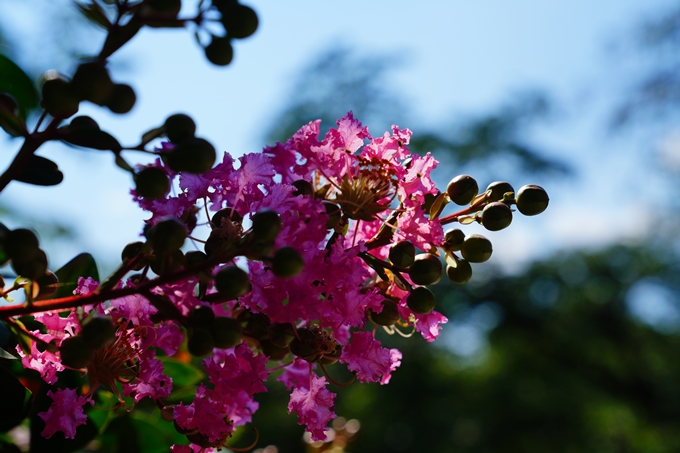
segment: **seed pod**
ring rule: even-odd
[[[90,363],[94,355],[94,348],[90,345],[80,336],[75,336],[64,339],[59,348],[60,352],[61,362],[62,364],[71,368],[84,368]]]
[[[67,127],[69,132],[78,132],[96,130],[100,130],[98,123],[92,118],[85,115],[81,115],[73,118]]]
[[[215,341],[211,333],[208,329],[200,327],[192,327],[188,329],[188,336],[187,347],[190,354],[197,357],[205,356],[211,353],[215,346]]]
[[[185,114],[178,113],[180,114],[174,114],[168,117],[164,123],[164,127],[167,138],[173,143],[177,144],[187,139],[194,137],[196,130],[196,125],[192,118]]]
[[[295,339],[295,331],[293,326],[289,323],[274,323],[269,326],[269,338],[272,343],[277,346],[281,347],[285,347],[289,346],[291,342]]]
[[[189,314],[189,318],[193,326],[198,327],[209,327],[216,318],[214,312],[210,307],[204,306],[197,306],[192,309]]]
[[[398,267],[406,268],[412,265],[415,259],[415,246],[409,241],[400,241],[395,244],[389,249],[388,258],[391,263]]]
[[[289,278],[297,276],[303,269],[305,264],[302,256],[298,251],[298,250],[292,247],[280,247],[275,253],[272,259],[271,266],[272,272],[277,276],[283,278]]]
[[[499,201],[503,200],[505,193],[514,192],[514,189],[511,184],[507,182],[498,181],[492,183],[487,187],[486,192],[491,191],[487,199],[489,201]]]
[[[459,175],[452,179],[447,186],[447,192],[451,201],[459,205],[465,205],[469,204],[479,191],[478,185],[475,179],[468,175]]]
[[[285,358],[291,351],[289,346],[282,347],[273,343],[269,340],[260,340],[260,346],[263,354],[269,357],[270,360],[281,360]]]
[[[210,44],[204,48],[206,57],[212,64],[219,66],[225,66],[230,64],[233,59],[233,48],[230,41],[231,41],[229,37],[219,37],[213,36]]]
[[[153,248],[154,252],[160,254],[164,254],[172,252],[181,248],[186,238],[187,234],[185,225],[177,218],[171,217],[160,221],[147,230],[146,235]]]
[[[394,301],[388,299],[384,299],[382,303],[383,307],[382,311],[379,313],[373,312],[372,309],[369,313],[370,319],[376,324],[386,326],[391,326],[395,324],[400,318],[397,305]]]
[[[436,302],[434,294],[426,287],[420,286],[413,289],[407,297],[406,302],[409,308],[414,312],[418,314],[427,314],[434,310]]]
[[[133,88],[126,84],[117,84],[114,85],[110,95],[106,102],[106,105],[111,112],[118,114],[124,114],[129,112],[134,106],[136,102],[136,95]]]
[[[155,12],[161,13],[169,15],[177,16],[180,12],[182,3],[181,0],[145,0],[145,4],[152,8]]]
[[[247,293],[251,290],[251,285],[249,279],[248,273],[237,266],[233,265],[228,265],[218,271],[214,278],[216,290],[227,300],[233,300]]]
[[[415,257],[415,260],[408,270],[408,274],[415,285],[427,285],[436,284],[441,278],[443,272],[442,265],[438,257],[429,253],[421,253]]]
[[[481,216],[482,220],[482,224],[488,231],[498,231],[503,229],[510,225],[512,221],[512,211],[509,206],[501,202],[493,202],[486,205],[483,210]]]
[[[158,167],[152,167],[146,167],[139,171],[135,176],[135,182],[136,186],[135,190],[137,195],[149,199],[156,199],[165,197],[170,188],[170,181],[165,171]]]
[[[185,266],[185,258],[183,252],[178,249],[171,252],[161,254],[157,254],[152,257],[149,262],[151,270],[158,275],[165,275],[178,270]]]
[[[449,229],[445,234],[445,242],[448,250],[455,251],[459,251],[465,238],[465,233],[460,229],[457,228],[453,229]]]
[[[235,2],[228,6],[219,8],[223,15],[221,21],[230,37],[240,39],[251,36],[257,29],[259,21],[257,15],[253,9],[247,6]]]
[[[455,259],[455,266],[449,264],[446,268],[446,274],[450,281],[459,284],[463,284],[467,282],[471,278],[472,274],[472,270],[471,266],[468,261],[460,259]]]
[[[310,362],[316,362],[322,355],[318,348],[317,335],[309,328],[304,327],[299,329],[298,330],[298,336],[290,343],[290,350],[292,354],[303,359],[304,360]]]
[[[5,251],[10,258],[14,260],[20,260],[29,259],[40,251],[38,237],[31,231],[24,228],[19,228],[6,233],[4,241],[4,247]]]
[[[531,184],[521,187],[519,190],[516,197],[516,202],[518,210],[523,214],[529,216],[540,214],[547,209],[549,202],[549,198],[547,193],[541,186]]]
[[[110,344],[114,341],[116,329],[111,320],[104,316],[97,315],[86,318],[82,325],[82,330],[80,335],[87,344],[96,349]]]
[[[203,173],[211,169],[215,162],[216,158],[216,150],[210,143],[203,139],[195,137],[189,137],[178,144],[169,152],[163,153],[162,157],[173,171],[178,172],[186,172],[196,174]]]
[[[47,271],[47,266],[48,262],[47,257],[44,251],[38,248],[38,252],[26,259],[12,259],[12,267],[18,275],[34,281],[44,275]]]
[[[464,259],[473,263],[481,263],[487,261],[490,257],[492,253],[492,244],[486,237],[476,234],[467,237],[463,243],[461,250]]]
[[[271,241],[275,240],[279,233],[282,225],[280,217],[276,212],[269,210],[262,210],[252,215],[252,233],[255,238],[260,241]]]
[[[51,115],[56,118],[67,118],[74,115],[78,112],[80,99],[73,91],[71,84],[64,80],[59,78],[51,79],[45,81],[42,87],[42,97],[41,106]]]
[[[212,322],[210,326],[210,331],[214,339],[216,348],[225,349],[234,347],[242,342],[243,337],[242,332],[242,328],[238,321],[232,318],[226,317],[216,317]]]
[[[96,62],[87,62],[79,65],[74,75],[71,83],[73,87],[73,91],[83,100],[87,100],[98,105],[103,106],[107,103],[114,89],[114,85],[105,66]]]
[[[243,219],[241,215],[234,208],[228,207],[220,210],[215,213],[212,218],[211,222],[214,228],[220,228],[222,224],[222,219],[224,218],[229,219],[232,223],[236,223],[241,224]]]
[[[294,181],[291,185],[295,186],[295,189],[292,193],[293,196],[313,196],[314,192],[313,186],[310,182],[303,179]]]
[[[206,261],[208,257],[204,252],[198,251],[190,251],[185,254],[185,263],[187,267],[191,267],[198,264]]]

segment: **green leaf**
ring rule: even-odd
[[[136,426],[133,422],[130,414],[126,413],[125,414],[113,420],[109,425],[106,430],[100,438],[102,445],[106,447],[103,451],[114,453],[143,453],[139,443],[140,433]]]
[[[141,141],[140,146],[143,146],[155,139],[162,136],[165,132],[165,128],[162,126],[150,130],[143,134],[142,137]]]
[[[121,151],[122,147],[116,138],[104,131],[95,129],[91,129],[72,132],[65,128],[61,128],[60,131],[60,136],[62,140],[70,144],[87,148],[102,150],[110,150],[117,153]]]
[[[21,453],[21,450],[15,445],[4,440],[0,440],[0,452],[3,453]]]
[[[0,348],[0,359],[14,360],[18,360],[18,357],[16,357],[4,349]],[[1,322],[0,324],[1,326]]]
[[[11,94],[16,100],[19,105],[19,111],[21,118],[25,121],[27,116],[30,111],[38,107],[39,98],[38,93],[32,80],[25,72],[5,55],[0,54],[0,92],[6,92]]]
[[[2,410],[0,410],[0,432],[5,432],[17,425],[27,416],[31,407],[31,393],[17,378],[4,368],[0,366],[0,401],[2,401]]]
[[[145,453],[167,453],[171,444],[180,444],[186,442],[186,437],[178,433],[174,428],[174,424],[166,422],[161,418],[158,412],[151,414],[144,413],[140,411],[136,411],[131,414],[132,420],[138,432],[144,433],[139,440],[140,449]]]
[[[28,163],[14,179],[17,181],[40,186],[50,186],[57,185],[63,181],[63,174],[58,168],[57,164],[50,160],[40,156],[33,155]]]
[[[162,361],[165,368],[165,373],[173,379],[173,387],[183,387],[197,384],[205,378],[205,374],[200,369],[189,363],[185,363],[169,357],[160,357],[161,362]]]
[[[85,278],[90,277],[99,282],[99,275],[97,269],[96,263],[92,255],[88,253],[84,253],[77,256],[61,268],[55,272],[59,280],[59,288],[52,298],[59,298],[71,296],[77,285],[79,276]]]
[[[432,205],[429,212],[429,219],[432,220],[438,218],[444,208],[450,201],[449,197],[447,192],[442,192],[435,200]]]

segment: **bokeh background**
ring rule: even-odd
[[[360,422],[337,427],[336,441],[317,446],[306,443],[294,417],[286,414],[287,395],[282,386],[272,385],[255,418],[265,453],[323,450],[362,452],[674,452],[680,450],[680,294],[677,190],[680,165],[680,4],[667,0],[537,1],[533,0],[341,2],[251,0],[261,22],[256,35],[237,43],[234,62],[225,69],[209,65],[189,30],[144,30],[110,62],[113,80],[132,84],[139,99],[132,113],[120,117],[86,104],[80,108],[127,144],[134,145],[143,132],[161,124],[169,113],[186,112],[198,122],[198,134],[235,156],[284,140],[304,123],[321,117],[323,131],[351,109],[376,137],[395,124],[413,130],[412,152],[432,152],[441,163],[434,176],[441,185],[462,172],[474,175],[482,187],[495,180],[508,180],[517,188],[528,183],[541,184],[551,195],[550,209],[535,219],[517,216],[509,229],[491,234],[471,226],[466,230],[487,235],[494,242],[494,255],[489,263],[475,266],[473,279],[463,287],[444,282],[437,287],[438,309],[450,318],[439,341],[380,337],[403,351],[404,361],[388,386],[358,385],[338,389],[336,414]],[[1,221],[10,227],[31,226],[39,232],[55,269],[83,250],[92,252],[103,274],[117,266],[121,247],[138,238],[146,215],[130,201],[130,176],[113,166],[112,155],[48,144],[39,153],[57,162],[66,176],[61,186],[46,189],[13,182],[0,197]],[[79,58],[97,51],[105,35],[82,19],[68,0],[6,0],[0,4],[0,50],[37,79],[47,68],[71,75]],[[20,142],[0,135],[0,165],[6,166]],[[130,162],[149,162],[144,155],[128,155]],[[197,6],[184,2],[187,15]]]

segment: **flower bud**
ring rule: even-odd
[[[190,354],[197,357],[205,356],[211,353],[215,346],[215,341],[211,333],[208,329],[201,327],[191,327],[188,331],[188,336],[187,347]]]
[[[233,300],[247,293],[251,290],[251,285],[249,279],[248,273],[235,265],[228,265],[219,270],[214,277],[216,290],[227,300]]]
[[[183,252],[178,249],[161,255],[159,254],[152,256],[149,262],[151,270],[158,275],[165,275],[178,270],[185,266],[185,258]]]
[[[242,328],[238,321],[232,318],[226,317],[215,317],[210,326],[210,331],[214,339],[216,348],[225,349],[234,347],[242,342],[243,337],[242,332]]]
[[[186,267],[191,267],[200,263],[204,262],[208,259],[207,255],[203,252],[199,251],[190,251],[185,254],[185,261]]]
[[[487,199],[489,201],[499,201],[503,200],[504,194],[510,192],[514,192],[514,189],[510,183],[506,182],[497,181],[492,183],[487,187],[486,192],[491,191]]]
[[[192,118],[187,115],[179,113],[180,114],[173,114],[167,118],[164,124],[165,133],[168,139],[173,143],[177,144],[187,139],[194,137],[196,130],[196,125]]]
[[[154,251],[158,254],[166,254],[180,249],[184,243],[187,236],[186,226],[181,221],[174,217],[170,217],[160,221],[147,230],[147,237],[152,246]]]
[[[400,318],[397,305],[394,301],[388,299],[384,299],[382,303],[383,307],[380,313],[373,312],[372,309],[369,313],[370,319],[376,324],[386,326],[391,326],[395,324]]]
[[[216,319],[214,312],[210,307],[204,306],[196,306],[191,310],[189,314],[189,318],[193,326],[200,327],[206,327],[210,326],[212,322]]]
[[[314,190],[313,186],[310,182],[303,179],[293,181],[292,185],[296,188],[292,193],[293,196],[311,196],[314,194]]]
[[[220,10],[223,15],[221,21],[227,31],[229,37],[240,39],[251,36],[257,29],[259,21],[257,15],[253,9],[247,6],[236,3],[234,3],[226,7],[221,7]]]
[[[547,193],[541,186],[530,184],[532,185],[526,185],[520,188],[516,197],[516,202],[518,210],[523,214],[529,216],[540,214],[548,208],[549,198]]]
[[[283,278],[289,278],[297,276],[303,269],[305,264],[302,256],[298,250],[293,247],[285,246],[278,249],[272,258],[271,265],[272,272],[277,276]]]
[[[171,169],[176,172],[184,172],[196,174],[203,173],[211,169],[215,162],[216,158],[216,151],[212,144],[203,139],[195,137],[189,137],[178,144],[170,151],[161,155]]]
[[[465,205],[469,204],[479,191],[478,185],[475,179],[468,175],[459,175],[452,179],[447,186],[447,192],[451,201],[459,205]]]
[[[465,233],[460,229],[456,228],[447,230],[445,234],[445,242],[447,250],[455,251],[459,251],[465,238]]]
[[[114,85],[105,66],[96,62],[87,62],[79,65],[74,75],[71,83],[74,91],[80,98],[102,106],[108,101],[114,89]]]
[[[20,260],[29,259],[34,256],[40,251],[38,238],[32,231],[22,228],[8,231],[3,242],[5,251],[10,258],[14,260]]]
[[[106,102],[106,105],[112,113],[121,114],[128,113],[134,106],[136,102],[136,95],[133,88],[126,84],[118,84],[114,85],[110,95]]]
[[[233,46],[231,45],[231,41],[229,37],[219,37],[213,36],[211,42],[204,50],[206,57],[212,64],[219,66],[225,66],[230,64],[233,58]]]
[[[415,259],[415,246],[409,241],[400,241],[393,245],[389,250],[388,257],[390,262],[396,266],[402,268],[406,268],[412,265]]]
[[[126,263],[141,253],[145,243],[138,241],[127,244],[124,248],[121,254],[121,259],[123,263]],[[137,271],[142,269],[145,265],[145,260],[138,260],[136,265],[131,270]]]
[[[51,115],[56,118],[67,118],[74,115],[78,112],[80,99],[73,91],[72,86],[67,81],[60,78],[53,78],[45,81],[42,87],[42,97],[41,106]]]
[[[319,363],[323,365],[331,365],[337,362],[342,354],[342,347],[340,344],[336,344],[336,346],[334,350],[330,352],[325,352],[319,360]]]
[[[114,341],[116,329],[111,320],[104,316],[96,315],[83,320],[81,334],[82,338],[87,344],[96,349],[110,344]]]
[[[461,250],[464,259],[473,263],[481,263],[487,261],[490,257],[492,253],[492,244],[486,237],[476,234],[467,237],[463,243]]]
[[[429,253],[421,253],[415,257],[415,260],[408,270],[408,274],[415,285],[427,285],[436,284],[441,278],[443,272],[442,265],[438,257]]]
[[[291,342],[295,339],[295,331],[293,326],[289,323],[274,323],[269,326],[269,338],[272,343],[277,346],[281,347],[285,347],[289,346]]]
[[[262,210],[252,215],[252,233],[255,238],[260,241],[271,241],[275,240],[279,233],[282,225],[280,217],[276,212],[269,210]]]
[[[459,284],[463,284],[467,282],[471,278],[472,274],[472,270],[471,266],[469,262],[461,259],[455,259],[455,265],[448,265],[446,268],[446,274],[449,280],[455,283]]]
[[[321,357],[322,353],[319,351],[317,341],[317,335],[309,328],[305,327],[298,329],[298,336],[290,343],[290,350],[292,354],[309,362],[315,362]]]
[[[499,231],[509,226],[512,221],[512,211],[509,206],[501,202],[492,202],[485,206],[481,214],[482,224],[488,231]]]
[[[229,207],[218,210],[213,216],[211,220],[212,226],[215,228],[221,228],[222,224],[222,219],[227,219],[231,222],[241,224],[243,219],[241,215],[234,208]]]
[[[64,339],[59,348],[60,351],[61,363],[68,367],[77,369],[86,367],[91,361],[94,356],[94,348],[90,345],[80,336],[75,336]]]
[[[47,271],[47,266],[48,262],[47,257],[44,251],[38,248],[38,252],[31,256],[25,259],[23,258],[12,259],[12,267],[18,275],[34,281],[44,275]]]
[[[282,347],[273,343],[271,340],[260,340],[260,346],[263,354],[269,357],[270,360],[281,360],[285,358],[291,351],[289,346]]]
[[[408,307],[414,312],[418,314],[428,314],[435,308],[436,300],[434,295],[431,290],[424,286],[420,286],[414,288],[407,297],[406,302]]]
[[[170,188],[170,181],[165,171],[157,167],[145,167],[135,175],[135,190],[137,195],[147,199],[156,199],[165,197]]]
[[[78,132],[96,130],[100,130],[98,123],[92,118],[86,115],[82,115],[76,117],[72,119],[70,123],[67,127],[69,132]]]

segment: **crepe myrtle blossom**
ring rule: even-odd
[[[455,178],[443,193],[437,189],[430,176],[438,163],[429,153],[421,157],[408,151],[412,131],[395,126],[376,138],[350,112],[322,136],[319,121],[309,122],[285,142],[266,147],[262,153],[246,154],[236,159],[225,152],[218,164],[203,174],[171,171],[165,160],[175,145],[165,142],[157,149],[158,159],[146,167],[172,183],[173,190],[144,192],[132,190],[133,199],[150,215],[143,229],[143,239],[124,247],[121,267],[105,282],[81,277],[74,292],[86,310],[47,312],[34,316],[43,329],[25,332],[32,340],[29,351],[17,346],[24,367],[38,371],[47,384],[54,384],[65,369],[81,370],[88,383],[80,389],[59,389],[47,394],[55,401],[48,411],[39,414],[46,424],[43,434],[48,437],[59,431],[71,439],[86,419],[82,406],[93,401],[94,391],[109,391],[127,409],[146,397],[156,402],[164,419],[186,436],[188,445],[173,445],[171,452],[209,452],[225,446],[237,427],[250,423],[258,407],[254,394],[267,391],[265,382],[271,372],[291,393],[287,411],[296,414],[314,440],[324,440],[327,423],[334,418],[334,395],[328,387],[336,383],[325,370],[339,361],[361,382],[387,384],[401,363],[402,352],[382,346],[387,334],[421,334],[428,342],[436,339],[447,318],[435,310],[435,298],[427,286],[436,284],[444,273],[440,257],[447,261],[446,275],[456,283],[464,283],[470,277],[469,262],[483,262],[491,253],[491,244],[479,235],[470,243],[458,231],[444,233],[443,224],[477,222],[492,230],[501,222],[509,223],[505,211],[487,215],[487,207],[500,201],[508,206],[517,201],[504,192],[499,199],[490,189],[478,196],[475,180]],[[164,365],[165,356],[184,363],[191,357],[206,357],[199,364],[207,378],[196,386],[193,401],[169,404],[174,381]],[[442,209],[452,200],[471,206],[442,218]],[[192,251],[180,251],[188,238],[195,244]],[[533,214],[538,210],[534,204],[522,209]]]

